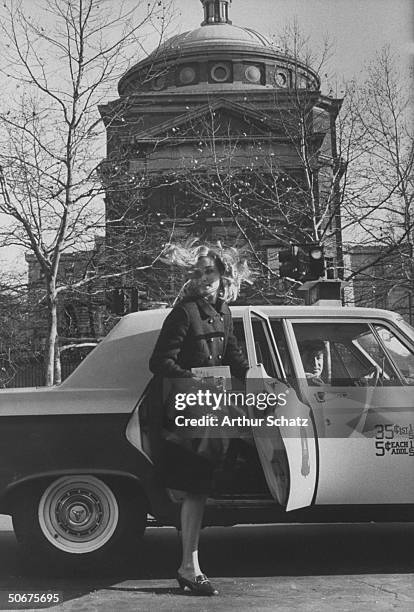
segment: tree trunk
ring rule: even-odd
[[[54,360],[54,383],[55,385],[59,385],[62,381],[61,368],[61,357],[60,348],[58,340],[57,339],[55,343]]]
[[[55,371],[55,353],[57,338],[57,302],[56,289],[54,279],[47,282],[47,291],[48,311],[49,324],[48,333],[46,341],[45,378],[45,386],[51,386],[55,383],[55,379],[54,375]]]

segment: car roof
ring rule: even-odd
[[[309,318],[314,317],[321,318],[329,317],[352,318],[356,317],[367,318],[378,318],[390,320],[396,320],[399,315],[393,312],[381,309],[367,308],[332,306],[305,306],[301,305],[297,306],[283,305],[278,306],[272,305],[260,305],[256,306],[236,306],[230,307],[234,316],[241,316],[247,309],[258,310],[269,317],[274,316],[289,318]]]
[[[297,318],[325,318],[329,317],[342,318],[372,318],[385,319],[391,321],[397,321],[401,316],[397,313],[380,309],[367,308],[345,307],[335,306],[331,307],[309,306],[295,306],[283,305],[279,306],[269,305],[259,305],[255,306],[239,305],[230,307],[234,318],[242,317],[245,312],[249,310],[256,310],[270,317]],[[171,310],[171,308],[163,308],[132,313],[124,316],[108,335],[104,341],[123,337],[143,331],[160,329],[163,321]]]
[[[133,389],[138,398],[151,378],[148,363],[164,320],[172,309],[164,308],[134,313],[124,316],[103,340],[95,348],[67,379],[61,384],[61,388],[126,388]],[[306,306],[282,306],[263,305],[259,306],[232,306],[233,316],[237,318],[250,309],[259,311],[270,317],[305,318],[365,318],[395,321],[399,318],[398,314],[379,309]]]
[[[391,320],[396,320],[399,316],[398,314],[384,309],[334,306],[305,306],[301,305],[297,306],[285,305],[235,305],[230,307],[233,316],[241,316],[248,310],[257,310],[268,316],[288,317],[327,317],[325,316],[376,318],[385,318]],[[166,317],[172,308],[161,308],[157,309],[137,312],[124,316],[122,320],[130,319],[136,322],[142,319],[149,323],[151,320],[158,321]]]

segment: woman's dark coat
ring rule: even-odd
[[[248,365],[233,333],[233,323],[229,307],[224,301],[218,300],[214,307],[204,298],[185,299],[174,307],[165,320],[149,364],[151,370],[155,375],[153,382],[152,402],[163,403],[165,408],[165,395],[161,400],[163,381],[170,379],[167,389],[175,388],[175,392],[190,390],[192,374],[191,368],[198,367],[229,365],[232,376],[244,380]],[[220,445],[213,438],[209,447],[210,459],[200,455],[199,448],[200,439],[186,439],[181,428],[172,427],[171,415],[164,414],[159,423],[168,429],[165,441],[160,445],[158,466],[164,485],[170,488],[196,493],[208,494],[212,490],[214,479],[214,470],[220,460]],[[218,452],[214,462],[210,455]]]
[[[248,365],[239,347],[233,332],[233,323],[229,307],[224,301],[219,300],[216,308],[203,298],[196,298],[183,301],[173,308],[164,323],[149,364],[151,370],[154,374],[169,378],[182,378],[191,377],[191,367],[229,365],[233,376],[244,379]]]

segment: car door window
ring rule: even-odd
[[[262,364],[269,377],[276,378],[281,378],[281,374],[277,366],[277,359],[275,354],[274,354],[269,335],[269,331],[264,320],[258,317],[252,315],[252,323],[253,337],[256,351],[257,361]]]
[[[283,327],[283,322],[279,319],[271,319],[270,322],[273,333],[279,352],[286,376],[287,381],[291,384],[295,384],[296,378],[291,357],[289,352],[288,345],[286,340],[285,331]]]
[[[335,374],[335,377],[339,379],[347,379],[345,378],[355,379],[359,378],[361,371],[364,371],[366,364],[363,359],[359,357],[357,353],[348,346],[340,342],[332,343],[332,369]]]
[[[293,326],[307,380],[309,385],[325,384],[334,386],[351,385],[374,385],[378,384],[395,385],[402,385],[401,381],[374,329],[368,323],[340,322],[331,322],[327,323],[295,323]],[[322,362],[322,366],[318,371],[317,356],[319,354],[319,366]]]
[[[238,345],[242,352],[243,356],[247,362],[246,340],[244,330],[243,321],[240,319],[235,319],[233,322],[233,331],[238,343]]]

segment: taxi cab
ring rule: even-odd
[[[280,427],[252,428],[251,439],[233,438],[205,513],[204,525],[232,525],[238,523],[366,521],[414,520],[414,330],[399,315],[385,310],[312,306],[232,307],[235,332],[250,364],[246,380],[246,392],[284,393],[288,399],[275,407],[266,406],[261,415],[279,417]],[[153,450],[153,428],[147,392],[151,377],[148,362],[168,308],[126,315],[63,383],[55,388],[4,389],[0,391],[0,513],[11,515],[17,539],[27,553],[77,567],[100,561],[139,543],[147,525],[179,525],[179,494],[163,487],[158,479]],[[318,354],[316,370],[310,365],[312,344]]]

